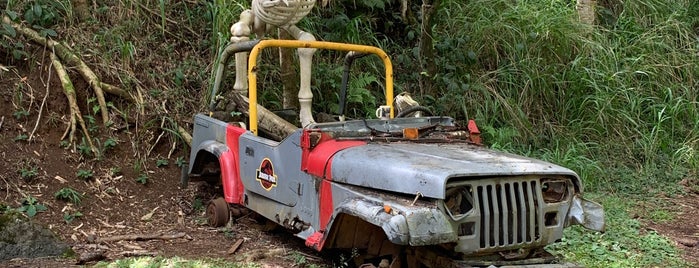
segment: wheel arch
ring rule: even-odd
[[[203,170],[206,165],[211,163],[215,163],[219,166],[219,157],[225,152],[230,150],[226,145],[216,141],[210,140],[202,142],[195,148],[193,148],[193,152],[197,152],[190,154],[194,157],[190,160],[189,171],[188,171],[190,175],[195,174],[201,174]]]
[[[240,177],[237,152],[231,151],[228,146],[216,141],[206,141],[197,146],[195,157],[190,162],[189,175],[202,173],[204,168],[207,164],[214,163],[218,169],[219,179],[222,184],[224,199],[229,203],[241,204],[243,200],[243,186]]]
[[[349,243],[354,244],[359,243],[353,247],[359,246],[363,243],[361,239],[351,236],[344,235],[349,233],[351,234],[362,233],[366,230],[371,230],[371,236],[375,236],[378,229],[383,237],[392,243],[398,245],[408,245],[409,241],[409,232],[407,222],[403,215],[387,213],[383,206],[362,200],[350,200],[337,207],[333,217],[328,226],[328,232],[324,246],[328,248],[342,248]],[[353,242],[347,242],[353,239],[358,240]]]

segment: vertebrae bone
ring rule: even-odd
[[[279,27],[283,27],[289,25],[294,25],[297,23],[309,13],[314,6],[316,2],[315,0],[253,0],[252,7],[254,13],[260,20],[272,25]]]

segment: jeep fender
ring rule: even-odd
[[[382,228],[388,239],[394,244],[401,245],[421,246],[453,242],[457,241],[457,235],[453,230],[448,220],[443,213],[436,208],[422,207],[408,207],[396,204],[388,203],[380,204],[363,200],[353,199],[345,202],[337,207],[335,217],[336,219],[338,214],[342,213],[357,217],[369,223]]]

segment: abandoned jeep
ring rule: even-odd
[[[188,169],[183,172],[183,183],[202,179],[220,185],[222,197],[211,201],[206,212],[211,226],[223,226],[229,222],[231,206],[243,207],[277,224],[303,240],[307,246],[319,251],[329,249],[355,249],[359,254],[355,264],[364,267],[468,267],[512,265],[544,267],[570,267],[544,251],[543,247],[561,239],[564,227],[577,224],[596,231],[604,231],[604,215],[602,206],[582,198],[583,184],[575,172],[551,163],[488,149],[481,144],[477,125],[471,120],[463,127],[456,124],[454,119],[444,116],[414,116],[416,109],[409,108],[399,111],[394,106],[392,65],[386,53],[376,47],[315,41],[254,40],[230,45],[222,53],[214,86],[210,114],[196,114]],[[257,104],[257,61],[260,51],[269,47],[330,49],[349,52],[346,69],[357,56],[376,55],[385,65],[384,105],[377,110],[377,118],[314,123],[301,128],[289,123]],[[248,97],[238,96],[238,111],[249,118],[249,122],[229,122],[211,117],[220,98],[218,92],[229,55],[242,52],[250,52],[247,69]]]

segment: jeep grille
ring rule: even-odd
[[[485,248],[506,246],[524,243],[533,243],[539,239],[542,227],[538,210],[539,204],[538,192],[540,188],[538,180],[524,180],[478,185],[474,185],[476,190],[476,199],[481,213],[480,224],[480,247]]]
[[[542,186],[542,180],[555,182],[559,180],[543,179],[537,176],[486,178],[477,180],[453,181],[448,183],[444,205],[445,210],[455,223],[459,238],[471,245],[461,248],[462,252],[480,251],[497,248],[508,248],[530,244],[541,244],[545,226],[543,222],[544,206],[554,210],[565,203],[547,204],[542,196],[542,188],[552,188],[555,193],[562,193],[551,197],[549,201],[556,201],[561,198],[568,200],[567,189],[560,190],[558,185]],[[567,187],[567,182],[563,188]]]

